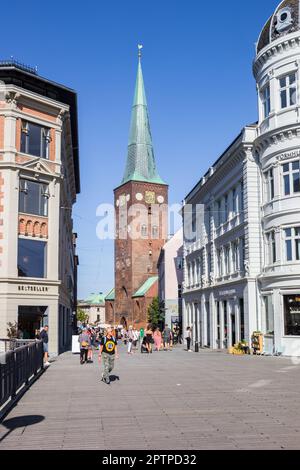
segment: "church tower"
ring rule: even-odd
[[[115,292],[110,294],[106,311],[108,321],[113,324],[134,325],[138,327],[145,327],[147,323],[148,306],[158,294],[158,277],[157,264],[161,249],[167,240],[168,224],[168,187],[158,174],[155,162],[141,62],[141,46],[139,46],[139,57],[136,84],[132,111],[127,160],[124,176],[120,186],[114,190],[115,212],[116,216],[115,259]]]

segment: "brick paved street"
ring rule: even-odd
[[[300,449],[300,412],[299,401],[300,379],[300,366],[294,366],[288,358],[234,357],[221,353],[207,351],[195,355],[178,349],[171,352],[156,353],[150,356],[137,354],[129,358],[122,349],[120,359],[114,372],[121,377],[109,386],[101,383],[98,364],[80,366],[78,357],[67,353],[61,356],[24,396],[0,426],[0,449],[143,449],[147,450],[224,449]]]

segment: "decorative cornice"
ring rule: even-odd
[[[260,52],[254,61],[253,66],[253,73],[256,79],[259,72],[260,68],[262,68],[270,58],[281,54],[285,52],[300,46],[300,36],[298,31],[295,36],[288,39],[286,37],[282,38],[278,42],[274,42]]]
[[[279,130],[275,129],[269,133],[258,136],[254,144],[256,150],[260,153],[264,152],[267,148],[274,145],[276,146],[285,141],[300,137],[300,128],[298,123],[297,125],[298,127],[283,130],[279,128]]]

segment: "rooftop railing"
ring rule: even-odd
[[[6,60],[0,60],[0,68],[3,67],[14,67],[19,68],[19,69],[36,75],[38,74],[37,67],[32,67],[23,63],[20,62],[14,59],[10,59]]]

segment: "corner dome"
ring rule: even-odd
[[[283,0],[276,9],[273,15],[269,19],[263,29],[261,33],[258,41],[257,50],[257,54],[264,48],[276,40],[287,35],[295,32],[300,30],[300,0]]]

